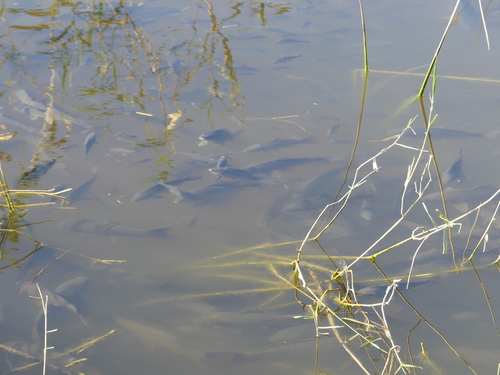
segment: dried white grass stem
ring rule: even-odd
[[[48,333],[56,332],[58,329],[48,330],[48,313],[47,315],[48,307],[48,295],[43,295],[40,288],[38,283],[35,283],[39,293],[42,306],[42,309],[44,317],[44,337],[43,360],[43,369],[42,374],[44,375],[46,374],[47,358],[47,350],[53,349],[55,347],[48,347]]]

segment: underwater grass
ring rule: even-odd
[[[404,130],[396,136],[391,144],[357,168],[346,192],[341,197],[325,207],[307,233],[297,253],[296,259],[292,263],[297,302],[302,306],[314,312],[316,323],[321,315],[329,320],[331,332],[343,343],[338,331],[341,324],[346,330],[354,334],[350,339],[360,339],[359,349],[369,347],[378,351],[385,360],[381,369],[372,361],[379,374],[394,374],[401,372],[409,374],[424,368],[415,364],[411,354],[410,335],[420,322],[425,323],[468,368],[474,374],[478,373],[460,354],[442,333],[413,306],[396,287],[401,280],[393,277],[389,278],[377,264],[379,257],[394,251],[398,251],[401,245],[414,241],[419,244],[413,255],[406,283],[408,288],[411,278],[415,260],[419,251],[429,238],[437,234],[443,234],[443,253],[451,247],[452,264],[449,270],[421,276],[434,276],[444,272],[455,273],[466,268],[466,263],[475,272],[487,303],[495,329],[499,332],[488,293],[477,272],[473,258],[480,246],[486,246],[488,232],[496,216],[500,203],[496,207],[480,238],[469,257],[465,256],[481,209],[492,202],[498,200],[500,189],[479,205],[454,218],[449,217],[438,165],[429,129],[437,119],[433,112],[438,77],[437,70],[437,59],[456,13],[460,1],[457,0],[447,26],[429,65],[417,97],[424,126],[427,131],[420,148],[409,147],[400,141],[406,131],[410,131],[415,118],[411,119]],[[308,268],[303,266],[304,246],[310,240],[320,242],[322,236],[341,214],[348,203],[353,191],[363,185],[372,174],[379,171],[377,157],[396,147],[401,147],[417,152],[408,168],[407,175],[403,183],[404,188],[400,200],[400,216],[373,244],[363,251],[349,264],[339,260],[331,274],[331,288],[323,291],[316,277],[306,278]],[[384,310],[396,293],[413,311],[418,318],[418,323],[408,334],[407,350],[410,362],[405,361],[399,353],[400,345],[393,340]],[[369,261],[380,273],[387,283],[387,290],[381,302],[373,304],[365,304],[358,301],[354,278],[354,265],[363,261]],[[432,224],[430,229],[416,228],[411,236],[397,242],[376,252],[372,252],[382,240],[387,240],[393,232],[417,205],[423,206]],[[470,231],[460,264],[457,264],[452,235],[452,227],[461,226],[463,219],[475,214],[474,224]],[[444,213],[437,210],[436,219],[430,213],[422,198],[433,181],[432,168],[436,173]],[[429,115],[422,99],[431,75],[433,80],[431,89]],[[363,373],[370,373],[364,365],[359,353],[348,352]],[[365,82],[367,74],[366,39],[362,6],[360,1],[365,58]],[[325,224],[321,225],[318,235],[312,235],[316,227],[323,221],[325,216],[332,216]],[[379,318],[377,322],[369,318],[368,309],[372,309]],[[362,95],[359,128],[361,124],[365,96]],[[377,334],[373,338],[373,331],[367,332],[366,327],[378,327]],[[411,188],[417,196],[406,203]],[[437,373],[442,373],[432,362],[427,360]],[[404,106],[410,106],[416,99],[411,99]],[[485,266],[498,264],[498,260]],[[422,354],[426,353],[422,342]],[[396,73],[414,75],[417,73]],[[481,13],[484,21],[484,15],[481,8]],[[363,91],[367,91],[365,83]],[[307,300],[302,302],[301,296]],[[363,316],[361,320],[355,316]],[[317,285],[314,289],[310,285]]]
[[[482,210],[499,199],[500,189],[487,199],[464,213],[451,218],[447,208],[441,176],[430,129],[440,121],[434,111],[434,102],[439,79],[457,79],[496,82],[500,81],[467,77],[455,77],[438,74],[437,61],[459,4],[458,0],[446,28],[425,74],[409,72],[389,72],[368,69],[368,49],[362,2],[359,0],[363,39],[364,63],[364,79],[359,112],[357,133],[351,156],[351,162],[344,177],[344,190],[340,188],[334,201],[325,207],[301,241],[286,241],[278,243],[265,243],[242,249],[221,250],[221,255],[192,264],[190,269],[214,271],[224,269],[226,275],[215,277],[228,279],[232,287],[239,280],[243,288],[193,294],[175,298],[199,298],[226,295],[246,295],[257,292],[267,297],[265,305],[271,308],[273,303],[278,303],[283,291],[293,290],[297,303],[304,309],[304,314],[316,322],[316,336],[331,334],[335,336],[346,352],[365,374],[374,373],[373,367],[378,374],[415,373],[431,371],[439,374],[444,373],[426,351],[424,341],[420,345],[422,362],[416,364],[411,345],[422,326],[428,327],[456,356],[473,374],[477,373],[442,332],[408,300],[398,286],[409,286],[416,280],[473,270],[489,307],[494,327],[498,331],[496,320],[488,291],[477,271],[483,267],[494,267],[498,260],[476,268],[473,257],[488,243],[488,232],[494,223],[499,203],[482,231],[482,237],[475,243],[471,240]],[[405,175],[401,176],[402,193],[398,198],[399,215],[369,247],[360,250],[358,254],[330,254],[321,245],[323,235],[334,226],[346,207],[352,203],[353,193],[369,181],[370,177],[384,170],[378,159],[383,155],[397,149],[404,149],[413,156]],[[361,133],[369,72],[389,74],[422,76],[423,80],[417,96],[404,103],[404,109],[418,102],[417,115],[409,119],[404,130],[395,136],[382,141],[390,143],[373,156],[357,167],[349,180],[349,170],[356,154],[358,138]],[[418,256],[431,238],[442,238],[442,252],[450,251],[449,265],[443,269],[421,274],[414,267]],[[408,333],[406,345],[397,342],[386,309],[397,298],[403,301],[418,321]],[[409,237],[392,241],[381,249],[377,248],[380,243],[387,241],[417,207],[425,208],[429,220],[425,227],[415,227]],[[387,276],[381,261],[401,251],[403,244],[417,244],[408,261],[409,268]],[[383,282],[388,286],[380,301],[367,303],[358,292],[358,284],[379,284]],[[454,245],[453,233],[468,217],[474,217],[474,222],[461,255]],[[422,125],[428,132],[418,147],[408,145],[403,142],[403,135]],[[425,203],[422,199],[430,187],[437,184],[440,190],[442,207],[439,211]],[[354,267],[371,263],[381,278],[366,280]],[[306,246],[313,243],[323,249],[324,255],[310,255]],[[289,255],[274,255],[271,251],[285,247],[290,249]],[[291,122],[300,128],[300,124],[290,121],[293,116],[267,119]],[[431,82],[428,105],[423,98],[429,86],[429,78]],[[262,269],[267,269],[274,280],[265,276]],[[262,288],[249,286],[256,283],[262,284]],[[165,302],[171,298],[149,303]],[[416,124],[419,116],[423,124]]]

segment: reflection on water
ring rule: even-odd
[[[174,373],[313,373],[315,368],[328,373],[395,373],[400,363],[411,364],[405,372],[440,373],[440,369],[486,373],[496,369],[497,359],[486,354],[499,345],[495,313],[498,309],[498,227],[493,220],[498,198],[455,223],[450,221],[489,199],[500,185],[496,171],[496,106],[484,96],[497,98],[496,81],[488,84],[446,78],[438,82],[433,114],[438,113],[429,147],[417,119],[400,139],[393,138],[422,110],[416,105],[402,106],[420,85],[420,77],[372,72],[369,77],[362,122],[357,139],[360,85],[352,71],[362,65],[358,4],[312,1],[284,4],[253,2],[236,3],[171,1],[166,8],[162,3],[96,2],[30,3],[2,8],[3,45],[0,129],[3,192],[0,282],[1,371],[40,374],[45,332],[36,282],[48,301],[48,338],[48,370],[73,374]],[[437,14],[446,13],[435,4],[418,2],[406,8],[365,4],[371,60],[375,69],[407,71],[425,62],[442,31]],[[476,76],[469,66],[482,67],[486,76],[497,73],[494,51],[471,63],[445,50],[438,74]],[[426,20],[426,30],[417,32],[399,20]],[[311,228],[310,239],[328,227],[316,241],[302,242]],[[318,216],[332,201],[340,201],[317,221]],[[362,167],[364,162],[392,143],[391,147]],[[443,223],[453,230],[433,233]],[[426,31],[425,43],[412,39]],[[441,195],[434,159],[441,175]],[[384,369],[387,358],[393,361],[391,369]],[[394,292],[389,305],[379,305]],[[355,258],[377,254],[377,259]],[[487,359],[481,363],[478,347]]]

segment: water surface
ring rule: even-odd
[[[2,244],[1,343],[35,358],[41,357],[43,329],[38,320],[39,302],[20,292],[16,283],[34,279],[50,291],[73,277],[86,276],[90,282],[84,291],[68,298],[87,323],[64,307],[50,306],[49,317],[51,354],[64,352],[92,338],[116,331],[83,355],[89,360],[67,370],[92,374],[165,373],[313,373],[315,365],[314,346],[282,347],[267,339],[284,327],[305,321],[286,322],[286,315],[308,315],[295,300],[290,263],[322,207],[347,191],[357,166],[390,144],[391,130],[404,128],[415,115],[414,128],[423,128],[419,104],[403,105],[419,91],[423,76],[399,73],[424,73],[446,24],[451,9],[433,2],[369,2],[365,3],[370,69],[360,133],[356,140],[363,86],[363,51],[357,2],[298,1],[293,3],[173,2],[93,2],[78,3],[24,3],[3,7],[1,118],[2,133],[16,133],[12,139],[1,142],[1,159],[6,182],[11,189],[31,166],[57,161],[45,171],[28,173],[29,189],[78,189],[71,203],[58,200],[51,206],[19,208],[9,225],[46,246],[30,255],[38,247],[31,239],[11,234]],[[455,189],[470,189],[482,184],[500,186],[496,172],[497,157],[497,48],[487,51],[482,33],[461,21],[451,29],[439,59],[437,88],[432,116],[438,114],[434,126],[485,135],[432,139],[439,170],[445,171],[462,148],[463,174],[449,185]],[[456,274],[451,251],[442,256],[443,237],[439,232],[424,243],[412,240],[378,259],[390,279],[408,276],[412,256],[419,250],[415,266],[433,266],[428,270],[415,270],[417,289],[399,289],[418,312],[456,347],[477,373],[492,373],[497,366],[496,356],[487,357],[499,343],[493,318],[498,302],[496,265]],[[376,161],[380,169],[354,193],[340,216],[318,241],[305,246],[303,264],[312,268],[324,290],[337,286],[329,281],[336,268],[325,254],[348,263],[372,246],[399,218],[401,197],[408,166],[418,153],[396,145]],[[473,373],[423,321],[411,335],[409,355],[405,337],[420,319],[398,295],[387,308],[388,322],[395,344],[403,347],[402,361],[424,368],[416,372],[433,373],[436,368]],[[243,169],[255,163],[291,158],[305,161],[242,181],[208,172],[224,154],[231,168]],[[327,373],[356,373],[361,370],[334,337],[320,344],[319,369]],[[373,247],[369,255],[410,237],[416,228],[434,226],[420,202],[403,223]],[[352,269],[356,287],[389,285],[368,260],[359,261]],[[362,342],[351,341],[346,345],[372,373],[382,373],[383,356],[373,349],[368,354],[359,348]],[[237,313],[235,323],[201,324],[199,318],[216,313],[262,312],[262,321],[247,323]],[[461,233],[454,227],[455,261],[460,264],[474,216],[463,219]],[[281,139],[303,140],[310,136],[313,141],[259,152],[242,152],[251,145]],[[201,133],[226,128],[234,137],[199,147]],[[0,367],[4,373],[31,361],[3,351]],[[145,199],[133,199],[135,194],[160,182],[173,185],[185,195],[183,201],[164,185]],[[498,253],[493,232],[482,264],[494,263]],[[16,197],[14,204],[48,203],[50,197]],[[481,238],[487,218],[478,218],[473,238]],[[419,147],[422,140],[403,136],[401,145]],[[317,185],[310,181],[331,170],[339,171]],[[450,219],[462,214],[463,207],[448,205]],[[439,191],[434,168],[428,193]],[[356,153],[345,184],[343,180],[356,141]],[[413,178],[405,202],[406,206],[415,199]],[[283,314],[283,323],[267,320],[265,314]],[[490,40],[497,40],[498,26],[491,22]],[[435,221],[441,222],[435,211],[439,203],[427,206]],[[422,342],[428,354],[426,361],[418,362]],[[382,301],[383,294],[366,297],[369,304]],[[361,171],[362,177],[373,170],[372,162]],[[428,113],[430,88],[423,99]],[[22,371],[40,374],[40,366]],[[342,341],[354,333],[341,330]],[[247,353],[236,357],[219,352]],[[306,163],[305,158],[325,158]]]

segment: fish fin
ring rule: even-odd
[[[167,232],[170,228],[169,226],[168,228],[164,228],[156,229],[148,231],[149,235],[156,237],[163,238],[167,236]]]

